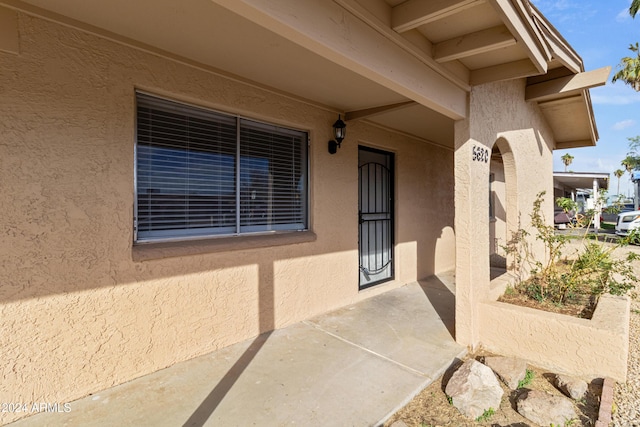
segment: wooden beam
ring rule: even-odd
[[[595,146],[596,144],[591,140],[576,140],[572,141],[568,141],[558,142],[555,145],[555,149],[561,149],[578,148]]]
[[[502,25],[491,28],[471,33],[438,43],[434,47],[434,59],[439,63],[451,61],[470,56],[485,53],[490,51],[515,45],[516,41],[506,26]]]
[[[488,0],[489,2],[502,18],[503,23],[507,26],[518,42],[526,52],[531,62],[538,70],[537,74],[545,74],[548,68],[548,62],[551,58],[551,53],[548,49],[533,20],[529,14],[521,0]]]
[[[482,3],[486,0],[409,0],[394,7],[391,14],[391,25],[394,30],[398,32],[405,32],[430,22],[441,19]]]
[[[574,73],[580,72],[583,68],[583,64],[581,59],[575,51],[549,22],[536,8],[529,8],[532,14],[533,19],[541,33],[545,38],[553,58],[554,58]]]
[[[529,59],[526,59],[504,64],[497,65],[471,71],[470,84],[473,86],[491,82],[507,80],[528,77],[534,75],[540,74],[538,68]]]
[[[540,107],[544,110],[546,108],[552,108],[560,106],[565,106],[571,104],[583,104],[583,98],[579,92],[575,94],[567,95],[567,96],[549,100],[541,101],[539,103]]]
[[[270,31],[275,33],[321,57],[341,66],[406,98],[417,102],[454,120],[465,118],[467,113],[467,91],[450,81],[412,54],[403,49],[383,34],[333,1],[319,0],[210,0],[215,3]]]
[[[418,32],[409,32],[401,34],[394,31],[390,26],[388,22],[382,20],[358,2],[363,0],[332,0],[336,3],[373,28],[388,39],[392,41],[399,47],[405,50],[413,55],[442,76],[466,91],[470,91],[470,87],[468,83],[468,75],[464,78],[451,72],[450,67],[445,67],[435,61],[432,56],[433,52],[433,48],[432,44],[428,39]]]
[[[0,51],[16,54],[20,53],[19,33],[18,26],[18,14],[16,11],[0,6]]]
[[[607,82],[611,70],[611,66],[607,66],[599,69],[554,79],[547,81],[527,86],[525,94],[525,100],[530,101],[545,101],[577,94],[586,89],[603,85]]]
[[[345,121],[359,120],[387,112],[396,110],[408,107],[408,106],[417,105],[416,101],[408,101],[404,102],[375,107],[359,110],[347,112],[345,114]]]

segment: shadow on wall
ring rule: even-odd
[[[500,197],[494,197],[495,215],[495,219],[489,222],[490,250],[490,267],[506,268],[507,261],[505,256],[499,254],[504,253],[504,249],[502,248],[506,243],[507,238],[506,233],[506,211],[503,205]]]
[[[437,274],[443,271],[451,270],[455,269],[455,233],[453,227],[449,226],[445,226],[441,231],[440,235],[436,240],[435,244],[434,263],[431,271]]]
[[[421,215],[416,223],[417,230],[412,232],[421,234],[421,238],[405,239],[417,241],[416,278],[421,279],[443,271],[455,269],[455,234],[454,230],[455,206],[453,152],[448,152],[447,155],[440,156],[437,160],[430,160],[428,167],[428,181],[433,184],[415,188],[421,194],[415,194],[413,198],[415,210],[409,211],[409,215],[415,216],[417,212]]]

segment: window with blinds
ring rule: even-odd
[[[137,93],[136,193],[135,232],[137,242],[166,240],[275,231],[294,231],[307,229],[307,134],[301,131],[279,127]]]

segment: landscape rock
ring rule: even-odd
[[[523,380],[526,375],[527,363],[523,360],[511,357],[493,356],[485,357],[485,364],[490,367],[509,388],[513,390],[517,389],[519,382]]]
[[[481,363],[472,359],[467,361],[453,374],[446,387],[445,393],[452,398],[452,404],[464,415],[471,419],[475,419],[491,408],[495,410],[499,409],[502,397],[504,392],[492,370],[488,367]]]
[[[393,427],[408,427],[406,423],[405,422],[401,420],[397,420],[390,426]]]
[[[587,382],[579,379],[564,375],[556,375],[556,387],[568,396],[575,400],[579,400],[583,398],[587,392],[588,386]]]
[[[524,417],[533,422],[542,426],[548,426],[552,425],[564,426],[567,421],[578,418],[571,400],[561,396],[555,396],[543,391],[535,390],[531,390],[526,393],[526,396],[517,402],[517,411]]]

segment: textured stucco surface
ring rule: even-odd
[[[469,119],[456,123],[455,183],[456,223],[457,242],[456,251],[456,341],[473,347],[481,346],[499,354],[524,358],[538,365],[580,376],[609,376],[616,379],[625,379],[628,348],[628,300],[602,297],[593,320],[576,319],[496,302],[499,292],[490,287],[488,248],[498,233],[489,221],[477,221],[476,218],[487,218],[489,174],[496,169],[491,163],[472,161],[473,146],[490,149],[496,144],[503,159],[503,174],[496,173],[496,178],[502,181],[497,188],[504,193],[500,201],[502,220],[495,223],[506,231],[504,239],[509,240],[515,231],[522,228],[535,235],[529,222],[533,202],[540,191],[547,192],[541,210],[550,224],[553,219],[553,197],[552,160],[553,136],[543,121],[536,104],[524,102],[525,81],[513,81],[475,87],[471,93]],[[530,240],[533,255],[542,261],[546,255],[541,241]]]
[[[70,28],[19,13],[20,55],[0,51],[0,215],[3,230],[0,247],[0,347],[3,351],[1,402],[66,402],[153,371],[382,292],[454,266],[453,199],[454,152],[361,123],[349,123],[349,134],[338,154],[331,156],[325,150],[336,113],[207,71],[162,58]],[[167,256],[134,258],[132,227],[134,192],[134,92],[136,88],[272,123],[308,130],[311,138],[310,156],[311,230],[316,237],[278,246],[207,252],[169,248]],[[390,150],[396,154],[396,280],[358,293],[357,144]],[[21,416],[2,413],[0,424]]]
[[[600,299],[596,310],[592,319],[583,319],[497,302],[480,303],[482,339],[483,347],[495,353],[525,359],[536,365],[563,373],[588,378],[597,378],[609,377],[622,382],[626,380],[629,345],[629,321],[630,299],[626,297],[616,297],[604,294]]]
[[[530,228],[529,217],[536,194],[544,190],[548,194],[542,209],[545,214],[552,221],[552,157],[553,137],[536,104],[524,101],[525,80],[489,84],[474,87],[470,95],[469,118],[455,123],[455,178],[456,282],[456,341],[475,348],[481,342],[479,304],[490,297],[490,229],[488,216],[489,208],[489,186],[490,162],[473,161],[473,147],[485,149],[490,153],[495,143],[498,147],[503,159],[505,200],[501,201],[505,211],[506,239],[519,228]],[[533,251],[544,257],[541,246],[535,241]]]

